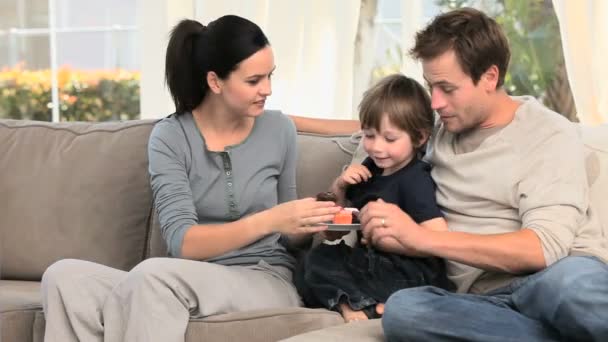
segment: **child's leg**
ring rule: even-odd
[[[316,302],[323,307],[334,310],[339,310],[339,305],[341,302],[348,303],[365,301],[363,306],[375,304],[373,300],[364,295],[359,289],[360,285],[353,276],[346,264],[353,249],[343,243],[336,245],[320,245],[313,249],[306,255],[297,285],[298,290],[304,298],[306,304],[310,306],[311,302]]]

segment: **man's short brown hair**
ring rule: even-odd
[[[510,58],[510,51],[508,41],[501,28],[496,21],[480,11],[470,8],[463,8],[439,15],[424,29],[416,34],[414,47],[409,52],[415,59],[428,60],[438,57],[449,50],[453,50],[464,73],[471,77],[475,85],[480,79],[482,74],[488,70],[492,65],[496,65],[499,71],[498,88],[503,85]]]
[[[431,105],[430,97],[422,86],[415,80],[400,74],[394,74],[384,78],[366,92],[359,106],[359,115],[362,129],[368,129],[372,128],[379,132],[383,116],[387,116],[391,124],[408,133],[414,147],[421,147],[422,140],[429,137],[432,131],[434,122],[434,115]]]

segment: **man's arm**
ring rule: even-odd
[[[525,228],[516,232],[500,234],[483,235],[459,232],[445,232],[429,231],[425,238],[421,239],[421,243],[418,248],[422,252],[458,262],[486,270],[498,271],[515,274],[522,274],[535,272],[545,268],[546,264],[540,240],[534,231]]]
[[[359,120],[335,119],[331,119],[311,118],[292,115],[287,115],[293,120],[298,132],[302,132],[326,135],[351,134],[361,129]]]
[[[363,228],[364,238],[374,243],[386,237],[394,237],[407,250],[414,251],[414,255],[431,255],[455,261],[486,270],[491,270],[517,274],[534,272],[545,268],[546,264],[541,243],[535,232],[529,229],[522,229],[516,232],[499,234],[482,235],[460,232],[430,230],[419,225],[396,205],[378,202],[370,202],[361,212],[360,216]]]

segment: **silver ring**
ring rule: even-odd
[[[381,223],[382,227],[386,227],[385,222],[385,218],[382,218]]]

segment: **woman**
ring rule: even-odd
[[[295,164],[296,134],[292,121],[280,112],[264,111],[264,101],[271,93],[271,75],[275,67],[272,50],[266,37],[256,24],[236,16],[224,16],[206,26],[191,20],[183,20],[172,31],[166,54],[166,79],[176,107],[176,112],[156,125],[151,134],[148,149],[151,184],[164,238],[172,258],[147,259],[128,272],[80,260],[62,260],[50,266],[42,280],[43,304],[46,321],[45,341],[183,341],[189,318],[247,310],[301,305],[291,281],[294,260],[286,251],[285,244],[301,242],[311,234],[327,228],[313,225],[330,220],[339,209],[333,202],[318,202],[310,198],[295,201]]]

